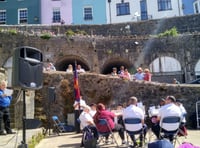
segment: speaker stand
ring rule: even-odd
[[[23,127],[22,138],[21,145],[18,146],[18,148],[28,148],[28,145],[26,143],[26,102],[25,95],[25,91],[23,88],[22,92],[23,90],[23,115],[22,119]]]

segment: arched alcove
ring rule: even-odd
[[[152,63],[151,61],[150,68],[151,72],[155,73],[160,72],[176,72],[181,71],[181,66],[180,62],[176,59],[172,57],[164,56],[162,57],[156,58]]]
[[[195,74],[196,78],[200,78],[200,61],[199,59],[195,66],[195,68],[194,71],[195,69]]]
[[[74,69],[75,63],[77,64],[80,64],[82,68],[86,70],[86,71],[90,71],[90,69],[88,65],[89,65],[84,59],[78,56],[70,55],[63,57],[57,61],[55,65],[56,69],[56,70],[61,71],[66,71],[67,68],[69,64],[72,64],[73,66]]]
[[[115,58],[117,59],[111,59],[106,62],[105,63],[103,66],[102,70],[101,71],[102,74],[110,74],[112,72],[112,68],[115,67],[116,67],[118,71],[120,70],[120,66],[122,66],[122,65],[130,71],[133,67],[129,61],[125,59],[121,59]]]

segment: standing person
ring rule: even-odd
[[[134,78],[137,80],[144,80],[144,75],[143,70],[140,66],[137,70],[137,73],[135,73]]]
[[[118,71],[118,74],[120,78],[122,78],[124,74],[124,71],[125,67],[124,66],[120,66],[120,71]]]
[[[137,107],[137,102],[138,102],[136,97],[132,96],[134,97],[130,97],[128,103],[129,106],[124,109],[123,113],[122,117],[123,115],[123,119],[130,118],[137,118],[141,119],[141,124],[140,126],[138,125],[139,126],[134,128],[138,128],[138,130],[142,127],[144,131],[144,135],[146,135],[146,128],[147,128],[145,124],[144,123],[144,118],[145,116],[143,110],[141,108]],[[130,136],[132,141],[133,141],[134,147],[137,145],[136,140],[134,135],[132,135]],[[142,142],[144,137],[143,136],[141,132],[140,137],[140,143],[139,145],[141,148],[143,143]],[[127,130],[129,130],[128,128]]]
[[[82,96],[80,96],[80,101],[75,100],[74,104],[73,105],[75,112],[75,122],[74,120],[75,124],[75,129],[77,133],[80,133],[81,132],[80,128],[80,124],[79,117],[81,113],[83,110],[83,106],[86,106],[86,104],[85,100],[82,99]]]
[[[8,134],[14,134],[14,132],[12,132],[10,125],[10,114],[9,107],[11,103],[12,99],[12,97],[7,95],[6,93],[5,95],[5,91],[7,86],[7,82],[3,80],[0,83],[0,135],[6,135],[6,133]],[[6,132],[5,134],[4,131],[2,127],[2,122],[4,122],[4,127],[6,131]]]
[[[127,143],[125,142],[124,129],[122,125],[115,123],[114,124],[114,120],[115,114],[114,113],[107,110],[105,108],[104,104],[100,103],[98,103],[97,106],[97,112],[93,118],[94,119],[94,123],[95,123],[98,130],[98,131],[102,132],[106,132],[110,131],[108,127],[106,126],[104,126],[99,123],[99,119],[105,119],[112,130],[118,131],[120,137],[122,141],[122,145],[123,144]],[[106,142],[108,139],[108,137],[106,137]]]
[[[48,63],[46,70],[47,71],[56,71],[56,69],[54,65],[52,64],[54,63]]]
[[[69,64],[67,70],[66,68],[66,73],[73,73],[73,68],[72,64]]]
[[[82,68],[80,64],[78,65],[77,66],[77,72],[80,73],[85,73],[85,69]]]
[[[115,67],[113,67],[112,70],[111,75],[114,76],[118,76],[117,72],[117,68]]]
[[[152,76],[148,68],[144,69],[144,80],[147,81],[151,81],[151,78]]]

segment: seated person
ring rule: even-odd
[[[96,128],[92,117],[89,112],[90,112],[90,107],[87,105],[86,104],[83,108],[83,112],[81,113],[79,117],[80,120],[81,130],[85,131],[83,130],[86,128],[90,128],[94,134],[94,137],[98,139],[98,133]],[[83,141],[83,137],[82,139],[81,146],[84,146]]]
[[[160,108],[157,118],[157,121],[159,124],[154,124],[156,125],[152,126],[152,130],[154,134],[155,134],[158,139],[160,138],[159,135],[160,137],[159,133],[160,134],[160,123],[161,125],[160,120],[163,118],[169,116],[176,116],[181,117],[181,112],[178,106],[176,105],[175,104],[176,100],[174,96],[168,96],[165,100],[165,105]],[[167,130],[165,131],[169,130],[170,127],[165,126],[165,128],[163,125],[162,130]],[[171,141],[173,140],[173,136],[170,136],[169,139]]]
[[[97,128],[99,132],[108,132],[110,131],[108,127],[106,126],[104,126],[99,123],[99,119],[105,119],[112,130],[118,131],[120,137],[122,141],[122,144],[125,144],[125,142],[124,129],[122,125],[115,123],[114,124],[114,120],[115,114],[114,113],[109,111],[105,109],[105,107],[102,103],[98,103],[100,104],[97,104],[97,112],[93,118]],[[108,139],[109,134],[107,137],[106,135],[106,140],[108,140]]]
[[[137,106],[137,98],[135,97],[130,97],[128,101],[128,105],[130,105],[124,109],[123,114],[123,119],[130,118],[137,118],[141,119],[141,125],[138,125],[138,127],[133,127],[130,129],[128,129],[128,126],[126,129],[131,131],[132,128],[134,128],[134,130],[135,130],[143,128],[144,133],[142,134],[141,132],[140,137],[140,142],[139,146],[141,147],[143,143],[142,144],[143,138],[145,137],[146,133],[147,127],[144,123],[144,119],[145,115],[142,109],[138,107]],[[130,136],[132,141],[133,141],[134,147],[137,145],[136,140],[134,135],[132,135]],[[144,135],[144,137],[142,136]]]

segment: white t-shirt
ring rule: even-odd
[[[130,118],[138,118],[144,120],[144,113],[142,109],[134,105],[130,105],[124,109],[123,112],[123,119]],[[142,127],[143,126],[141,122],[140,124],[125,124],[126,130],[131,131],[133,131],[134,128],[134,131],[140,130]]]
[[[93,120],[92,116],[88,113],[83,111],[80,115],[79,117],[80,121],[81,129],[82,129],[90,124],[87,123],[89,122],[87,121],[93,122]]]
[[[161,118],[161,122],[163,118],[169,116],[176,116],[181,117],[181,115],[182,115],[179,107],[173,103],[169,103],[171,104],[167,104],[161,107],[159,111],[158,116],[159,117]],[[168,130],[176,130],[179,125],[179,123],[175,124],[163,123],[162,126],[160,121],[160,125],[163,129]]]

